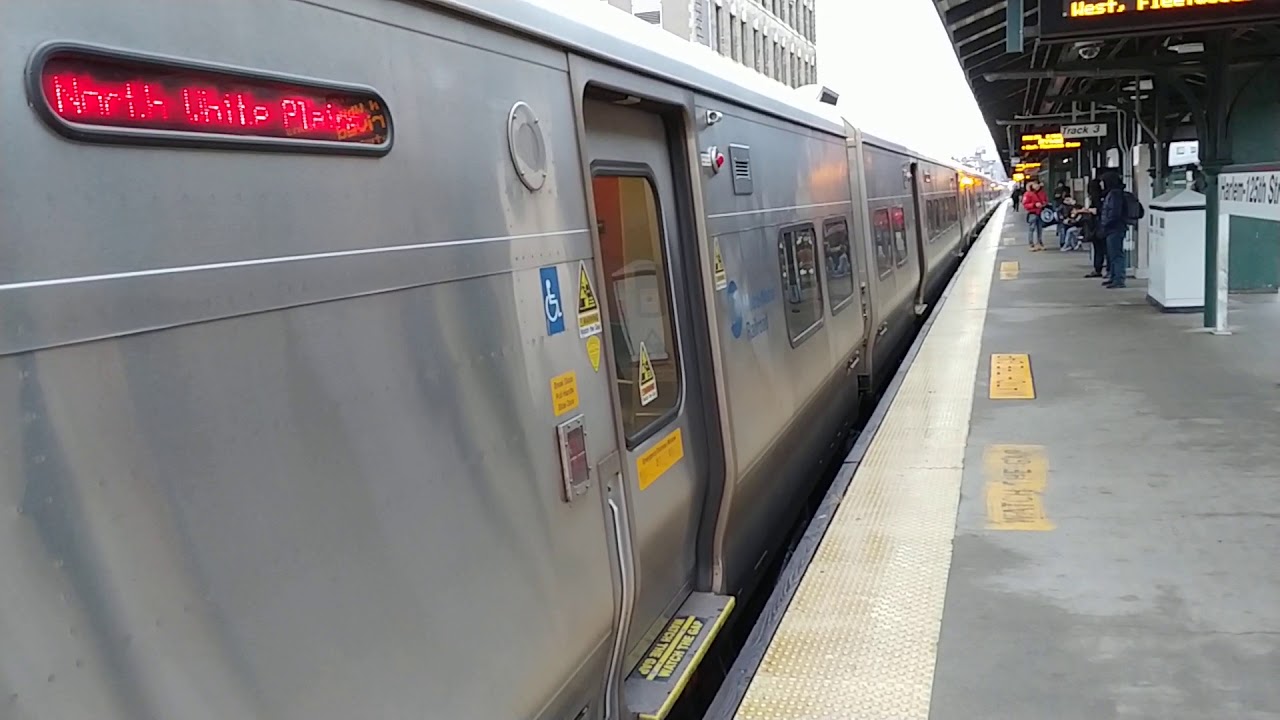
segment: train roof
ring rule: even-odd
[[[688,41],[598,0],[426,0],[460,13],[485,19],[493,23],[613,64],[618,65],[822,131],[841,136],[845,135],[843,118],[834,107],[803,96],[791,88],[741,65],[700,44]]]
[[[895,141],[863,131],[861,134],[864,142],[927,162],[961,172],[967,175],[992,181],[996,181],[994,177],[989,177],[986,173],[957,162],[953,160],[944,160],[917,152]]]
[[[796,90],[742,65],[701,44],[688,41],[598,0],[417,0],[435,4],[588,56],[698,91],[808,127],[842,137],[852,137],[856,127],[835,106],[821,102],[811,86]],[[919,159],[961,170],[954,162],[937,161],[898,143],[861,133],[868,141]]]

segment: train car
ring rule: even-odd
[[[450,720],[662,718],[782,540],[864,398],[883,382],[997,196],[965,206],[968,172],[857,132],[835,109],[599,3],[550,0],[51,0],[0,4],[0,318],[0,507],[0,716],[12,719],[433,717]]]

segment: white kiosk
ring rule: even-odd
[[[1205,246],[1206,200],[1204,195],[1192,190],[1181,189],[1168,192],[1152,200],[1147,215],[1147,230],[1149,258],[1148,301],[1164,312],[1190,312],[1202,310],[1204,305],[1205,272],[1204,263]]]

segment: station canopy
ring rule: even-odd
[[[1023,135],[1039,136],[1049,147],[1081,140],[1054,136],[1068,124],[1089,123],[1088,110],[1120,107],[1136,115],[1147,128],[1155,128],[1158,113],[1165,129],[1191,125],[1193,106],[1184,93],[1164,90],[1158,104],[1155,97],[1155,79],[1176,74],[1193,97],[1204,94],[1211,53],[1218,47],[1228,48],[1232,64],[1253,63],[1260,68],[1280,55],[1280,0],[932,0],[945,26],[963,70],[1004,162],[1012,156],[1035,161],[1052,153],[1052,147],[1042,152],[1022,150],[1038,142],[1024,143]],[[1010,51],[1007,18],[1020,12],[1022,20],[1021,50]],[[1072,120],[1073,109],[1082,115]]]

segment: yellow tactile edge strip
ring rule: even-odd
[[[991,282],[1005,216],[1004,205],[996,211],[962,269],[864,457],[768,649],[736,715],[739,720],[873,719],[927,720],[975,384]]]

